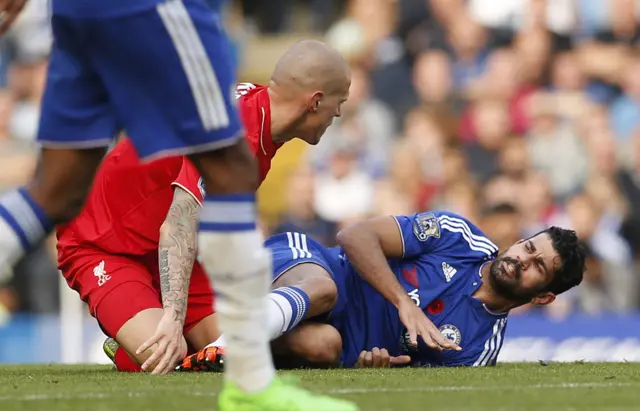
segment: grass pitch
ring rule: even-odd
[[[300,371],[291,373],[301,379],[301,384],[316,391],[343,397],[357,402],[363,411],[428,411],[432,410],[475,411],[609,410],[613,411],[640,410],[640,364],[631,363],[605,364],[588,363],[564,364],[503,364],[494,368],[358,370]],[[205,373],[179,374],[155,377],[150,375],[117,373],[108,366],[12,366],[0,367],[0,411],[7,411],[187,411],[211,411],[216,409],[216,394],[220,385],[220,375]]]

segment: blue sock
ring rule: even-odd
[[[269,304],[269,331],[273,340],[283,333],[290,331],[302,321],[307,316],[310,305],[310,299],[307,293],[298,287],[286,286],[274,290],[268,295],[269,302],[274,304]]]
[[[5,224],[0,225],[0,244],[9,246],[0,248],[0,253],[15,253],[14,248],[9,243],[13,241],[18,241],[24,254],[37,245],[53,230],[54,226],[41,207],[33,200],[24,187],[6,193],[0,199],[0,218]],[[17,259],[16,258],[8,257],[9,262]],[[0,259],[0,266],[4,262]]]

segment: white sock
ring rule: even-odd
[[[31,249],[41,241],[53,229],[53,225],[49,220],[44,211],[29,195],[25,188],[20,188],[5,193],[0,199],[0,272],[11,268]]]
[[[310,305],[310,300],[307,294],[299,288],[286,286],[274,290],[266,297],[267,323],[267,327],[269,339],[273,340],[279,337],[286,332],[291,330],[305,318],[308,312]],[[206,347],[226,347],[225,335],[223,335],[217,340]]]
[[[210,344],[205,347],[205,348],[214,347],[226,347],[226,340],[223,334],[217,340]]]
[[[25,252],[20,240],[20,239],[16,233],[4,219],[0,218],[0,274],[7,272],[21,259]]]
[[[297,325],[307,316],[310,305],[310,299],[306,292],[297,287],[290,286],[286,286],[275,289],[267,296],[268,304],[268,313],[269,317],[268,328],[272,340],[277,338]]]
[[[228,232],[205,231],[201,229],[199,237],[199,249],[204,266],[209,274],[216,292],[215,307],[219,325],[226,338],[225,377],[234,383],[245,392],[258,392],[268,387],[275,376],[266,325],[268,320],[265,308],[265,297],[269,292],[271,280],[271,254],[263,247],[261,234],[257,230]]]

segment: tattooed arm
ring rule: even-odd
[[[174,198],[167,216],[160,229],[159,252],[160,281],[163,306],[166,314],[171,314],[174,321],[184,322],[186,314],[189,285],[192,270],[197,254],[197,236],[200,206],[191,194],[179,187],[175,187]]]
[[[160,283],[164,313],[153,336],[141,345],[135,353],[139,355],[151,349],[151,354],[141,366],[143,370],[153,369],[153,374],[165,374],[173,370],[176,363],[187,355],[187,344],[183,334],[183,330],[187,307],[189,284],[192,270],[197,254],[197,228],[200,205],[188,192],[179,187],[175,187],[174,198],[167,216],[160,229],[159,254]]]

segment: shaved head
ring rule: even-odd
[[[304,40],[292,45],[278,61],[272,74],[269,89],[271,101],[272,125],[272,134],[280,143],[294,138],[299,138],[312,145],[316,145],[335,117],[340,117],[342,104],[347,100],[351,81],[349,66],[339,52],[324,43],[314,40]]]
[[[278,61],[270,79],[275,85],[289,88],[291,92],[301,91],[320,90],[327,94],[332,94],[340,90],[350,79],[349,68],[348,64],[339,52],[322,42],[314,40],[303,40],[290,47]]]

